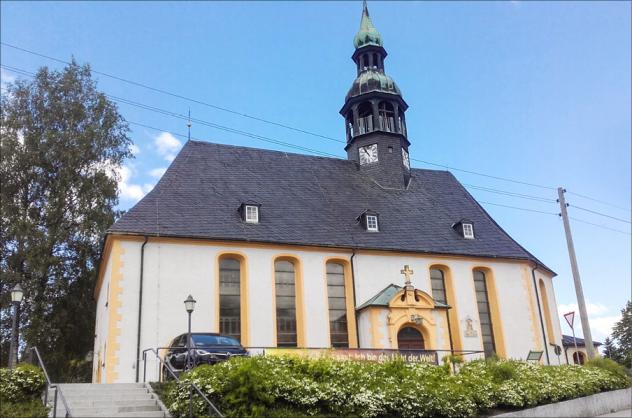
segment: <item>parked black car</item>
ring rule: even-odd
[[[227,360],[234,356],[247,356],[248,352],[236,339],[216,333],[191,333],[192,343],[190,354],[193,367],[203,364],[215,364],[219,362]],[[188,334],[184,333],[173,339],[166,352],[164,359],[166,364],[168,365],[177,376],[187,368],[187,350],[186,343]],[[172,378],[171,374],[166,370],[162,370],[163,380]]]

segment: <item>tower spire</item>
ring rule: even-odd
[[[354,39],[354,45],[357,49],[367,45],[383,46],[381,36],[374,25],[370,17],[366,0],[363,0],[363,10],[359,30]]]
[[[384,63],[387,53],[383,46],[382,38],[370,18],[367,1],[364,0],[360,27],[354,38],[355,50],[352,57],[357,69],[357,76],[345,98],[345,103],[340,112],[345,120],[347,143],[345,150],[349,159],[358,162],[361,171],[381,186],[389,188],[405,188],[410,180],[410,163],[408,153],[409,142],[407,137],[405,113],[408,107],[403,98],[400,90],[394,81],[385,71]]]

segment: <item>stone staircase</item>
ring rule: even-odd
[[[70,410],[70,414],[75,418],[110,417],[128,417],[163,418],[170,417],[169,413],[148,384],[140,383],[98,384],[78,383],[80,384],[58,384],[61,390]],[[60,396],[58,396],[56,417],[65,418],[66,411]],[[49,391],[49,406],[53,405],[54,390]],[[49,416],[53,416],[52,409]]]

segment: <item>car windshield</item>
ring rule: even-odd
[[[224,336],[214,335],[193,335],[192,338],[194,343],[196,347],[213,346],[240,346],[240,343],[236,340],[232,338]]]

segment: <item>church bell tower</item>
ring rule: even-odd
[[[410,160],[408,154],[409,143],[406,130],[405,113],[408,107],[402,96],[401,92],[391,77],[385,73],[384,63],[387,53],[383,46],[381,35],[372,23],[365,0],[363,6],[360,28],[354,39],[355,53],[351,56],[357,67],[357,76],[345,98],[345,103],[340,112],[345,119],[347,144],[345,148],[349,160],[354,160],[359,164],[360,170],[384,188],[405,188],[410,178]]]

